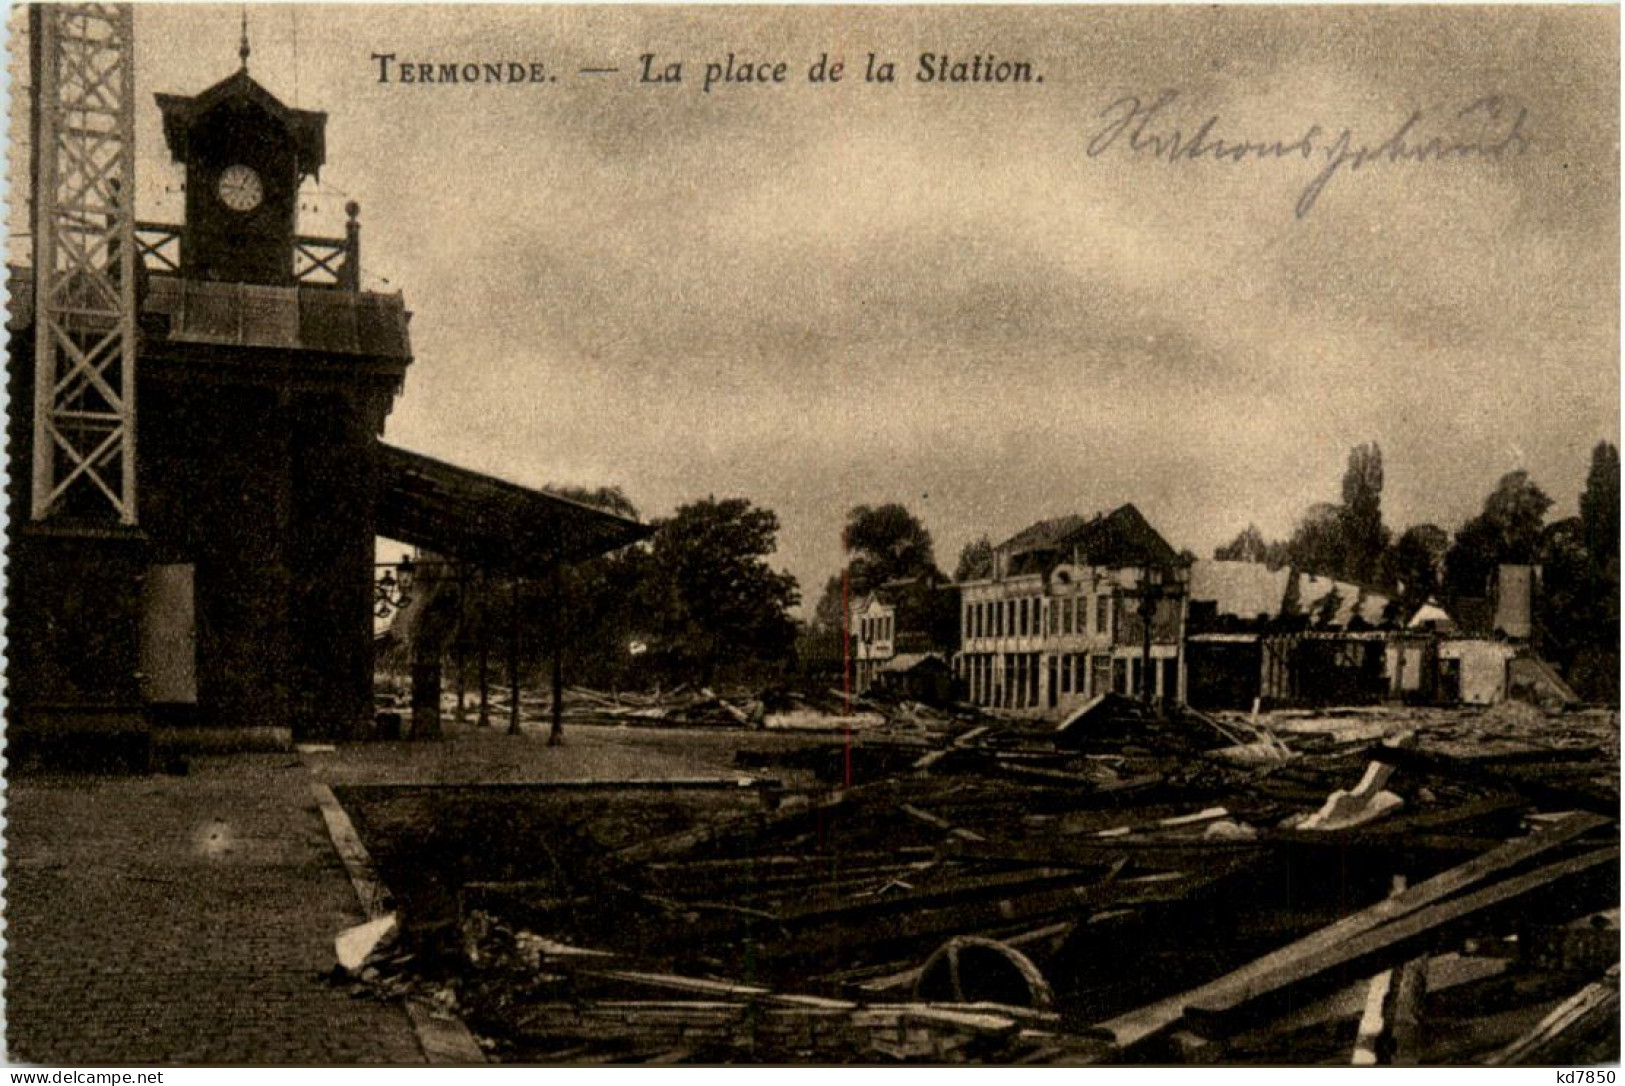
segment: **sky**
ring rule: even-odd
[[[923,520],[949,573],[963,544],[985,533],[996,542],[1040,518],[1135,503],[1174,546],[1206,555],[1249,523],[1283,538],[1310,503],[1335,500],[1350,447],[1375,440],[1385,456],[1384,520],[1459,527],[1505,472],[1523,467],[1557,500],[1552,516],[1572,515],[1594,444],[1619,438],[1618,15],[1612,8],[582,8],[249,6],[252,75],[287,103],[329,112],[326,167],[304,195],[303,232],[341,235],[345,200],[360,202],[366,288],[405,293],[416,358],[387,426],[387,441],[529,485],[620,486],[648,519],[705,496],[743,496],[780,516],[778,565],[798,576],[808,608],[840,561],[840,527],[850,506],[900,501]],[[142,5],[137,9],[138,203],[144,218],[180,220],[180,172],[167,161],[152,92],[194,94],[236,69],[240,7]],[[557,82],[478,86],[381,83],[375,52],[414,62],[541,62]],[[1338,152],[1382,145],[1416,112],[1406,137],[1522,150],[1342,165],[1302,216],[1302,193]],[[1314,128],[1308,152],[1240,162],[1156,155],[1145,136],[1188,135],[1211,117],[1208,137],[1291,147]],[[941,85],[913,79],[921,53],[1027,62],[1043,82]],[[702,86],[705,64],[784,60],[784,84]],[[1147,105],[1169,90],[1178,96],[1146,122],[1137,152],[1126,132],[1102,149],[1102,131],[1130,95]],[[684,64],[683,83],[640,84],[643,53]],[[806,70],[823,53],[848,65],[840,84],[809,84]],[[896,84],[863,82],[868,53],[897,62]]]

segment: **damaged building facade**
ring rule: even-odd
[[[1501,566],[1489,601],[1461,601],[1452,612],[1434,601],[1403,614],[1398,601],[1380,590],[1298,570],[1246,562],[1214,560],[1192,564],[1186,630],[1187,700],[1197,709],[1380,704],[1386,702],[1486,706],[1515,695],[1562,703],[1577,701],[1573,691],[1539,655],[1532,616],[1539,569],[1514,565]]]
[[[973,704],[1040,718],[1061,714],[1108,690],[1139,698],[1148,692],[1154,700],[1182,701],[1182,565],[1173,549],[1132,504],[1091,518],[1070,516],[1038,522],[994,547],[991,576],[961,584],[959,675]],[[1147,614],[1150,619],[1149,654],[1145,635]]]
[[[932,573],[887,581],[854,602],[848,610],[849,650],[853,693],[863,694],[876,687],[921,700],[944,702],[955,696],[951,661],[958,646],[958,586]]]

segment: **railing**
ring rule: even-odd
[[[360,252],[358,206],[352,201],[346,208],[348,219],[345,236],[340,239],[297,234],[294,238],[294,284],[303,287],[320,287],[359,291]],[[183,267],[184,226],[139,220],[135,225],[137,256],[146,274],[156,276],[181,276]]]
[[[164,224],[138,221],[134,226],[138,260],[149,274],[160,275],[179,275],[182,227]]]

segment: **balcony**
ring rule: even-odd
[[[298,287],[356,291],[360,289],[359,225],[356,220],[356,209],[352,203],[345,238],[330,238],[297,234],[294,239],[294,285]],[[146,275],[153,277],[181,277],[185,229],[180,225],[137,220],[135,227],[137,257]]]

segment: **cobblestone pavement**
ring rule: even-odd
[[[188,776],[26,778],[10,782],[6,813],[6,1054],[9,1061],[52,1065],[117,1064],[422,1064],[424,1055],[404,1011],[328,984],[334,933],[362,919],[360,909],[316,807],[309,773],[294,754],[195,758]]]

